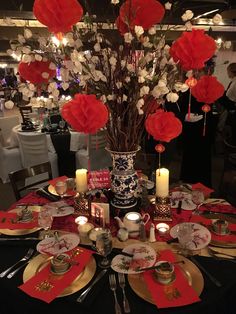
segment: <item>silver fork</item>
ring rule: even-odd
[[[118,276],[119,284],[122,290],[123,294],[123,302],[124,312],[126,313],[130,313],[130,308],[128,300],[125,293],[125,277],[123,273],[118,273]]]
[[[32,255],[34,251],[34,249],[30,248],[27,252],[25,256],[19,260],[14,264],[1,273],[0,274],[0,278],[3,278],[5,276],[19,263],[23,261],[27,261]]]
[[[15,276],[18,271],[22,268],[26,266],[32,259],[38,255],[38,252],[37,252],[26,261],[21,265],[13,271],[8,274],[7,277],[9,279],[10,279],[14,276]]]
[[[110,289],[113,291],[115,303],[115,313],[118,314],[122,314],[120,306],[117,299],[116,290],[117,287],[115,274],[110,274],[109,277]]]

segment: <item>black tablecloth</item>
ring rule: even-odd
[[[58,158],[58,165],[59,175],[61,176],[65,175],[69,177],[74,177],[76,168],[75,163],[75,152],[71,152],[70,149],[70,144],[71,136],[70,132],[65,132],[61,133],[54,133],[50,134],[52,142],[56,151]]]
[[[1,295],[0,310],[0,314],[40,314],[44,313],[57,314],[93,314],[97,313],[110,314],[115,313],[114,308],[114,301],[113,294],[109,287],[108,273],[94,288],[82,304],[78,304],[76,300],[80,292],[74,294],[66,297],[56,299],[49,304],[37,299],[32,298],[17,288],[22,282],[22,277],[23,269],[15,277],[10,280],[6,278],[0,279],[0,297]],[[203,291],[201,295],[201,302],[192,305],[176,308],[160,309],[138,297],[130,288],[127,281],[126,293],[129,300],[132,314],[231,314],[236,314],[236,264],[226,261],[220,261],[205,257],[196,257],[216,278],[222,282],[223,288],[218,288],[204,276],[205,283]],[[0,272],[11,265],[25,254],[28,248],[27,243],[19,242],[19,245],[0,245],[1,255]],[[119,302],[122,306],[122,291],[119,287],[117,291]]]

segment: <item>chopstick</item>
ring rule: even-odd
[[[195,257],[191,256],[187,257],[205,274],[212,282],[213,283],[218,287],[222,287],[222,286],[221,282],[217,279],[210,273],[205,269],[205,267],[196,260]]]

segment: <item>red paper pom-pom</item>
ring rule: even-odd
[[[128,27],[123,21],[120,17],[121,16],[118,16],[115,23],[116,23],[116,25],[120,33],[123,35],[128,32],[129,32],[129,28]]]
[[[152,135],[153,136],[155,140],[161,140],[159,141],[169,142],[174,138],[178,136],[182,131],[182,125],[181,121],[177,118],[175,117],[174,113],[170,112],[166,112],[162,110],[158,110],[156,113],[152,114],[149,115],[145,122],[145,127],[148,133]]]
[[[155,146],[155,150],[159,153],[162,153],[166,150],[165,149],[164,145],[160,144],[158,144]]]
[[[211,109],[211,107],[207,104],[206,104],[202,106],[202,110],[203,112],[208,113]]]
[[[121,5],[119,19],[123,21],[132,31],[135,26],[141,26],[145,29],[148,29],[155,24],[159,23],[163,18],[165,13],[165,9],[162,4],[155,0],[127,0]]]
[[[175,62],[179,62],[181,66],[182,66],[184,70],[199,69],[204,68],[205,62],[211,58],[215,52],[216,48],[216,44],[214,39],[204,33],[204,30],[198,29],[200,30],[192,29],[192,32],[183,32],[180,38],[176,40],[173,44],[170,49],[170,53],[173,58]]]
[[[47,62],[41,61],[33,61],[35,62],[26,63],[20,62],[18,68],[19,73],[22,78],[34,84],[39,84],[46,83],[50,80],[49,79],[56,76],[56,71],[49,68],[50,64],[50,61],[45,61]]]
[[[205,75],[200,78],[198,82],[192,89],[192,95],[196,98],[198,102],[203,102],[209,104],[213,103],[224,94],[224,86],[219,82],[215,76],[211,76]]]
[[[70,101],[63,106],[61,113],[63,118],[76,130],[80,132],[92,134],[96,133],[100,128],[104,127],[108,120],[108,110],[106,106],[99,100],[97,100],[95,95],[76,94],[73,100]]]
[[[36,18],[43,24],[47,26],[50,32],[54,33],[58,33],[60,32],[65,33],[71,30],[71,27],[78,22],[79,22],[83,14],[83,9],[77,0],[35,0],[33,8],[33,12]]]

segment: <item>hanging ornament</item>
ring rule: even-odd
[[[165,150],[165,146],[160,143],[156,145],[155,148],[155,149],[158,153],[158,166],[159,164],[158,168],[161,169],[161,152],[162,154]]]
[[[211,109],[209,105],[213,103],[224,94],[224,86],[219,82],[215,76],[213,76],[203,75],[199,80],[196,85],[192,88],[192,95],[196,98],[198,102],[202,102],[206,104],[205,105],[201,107],[204,112],[204,119],[203,136],[205,136],[206,132],[206,115]]]
[[[56,34],[59,33],[65,33],[70,31],[73,25],[80,21],[83,14],[83,9],[77,0],[35,0],[33,8],[33,12],[37,20],[48,27],[49,31]]]
[[[207,104],[206,104],[202,106],[202,110],[204,113],[204,121],[203,132],[203,136],[205,136],[206,132],[206,115],[211,109],[211,107]]]
[[[197,83],[197,79],[196,79],[193,77],[189,77],[185,82],[185,84],[189,86],[189,94],[188,109],[188,121],[190,121],[191,107],[191,90]]]
[[[214,54],[216,50],[216,44],[214,39],[208,35],[205,34],[203,29],[192,29],[192,32],[187,31],[182,33],[181,37],[176,40],[172,45],[170,49],[170,54],[173,58],[175,62],[179,62],[183,69],[187,71],[195,69],[201,69],[205,67],[205,62],[211,58]]]
[[[95,95],[76,94],[74,99],[63,105],[61,113],[62,117],[77,131],[89,134],[95,134],[100,128],[104,127],[108,120],[108,109],[101,101],[97,99]]]
[[[50,69],[51,62],[49,61],[35,61],[27,63],[21,62],[20,62],[18,66],[18,70],[20,75],[23,79],[28,81],[33,84],[37,84],[48,83],[49,79],[55,77],[56,75],[56,70],[54,70]]]

